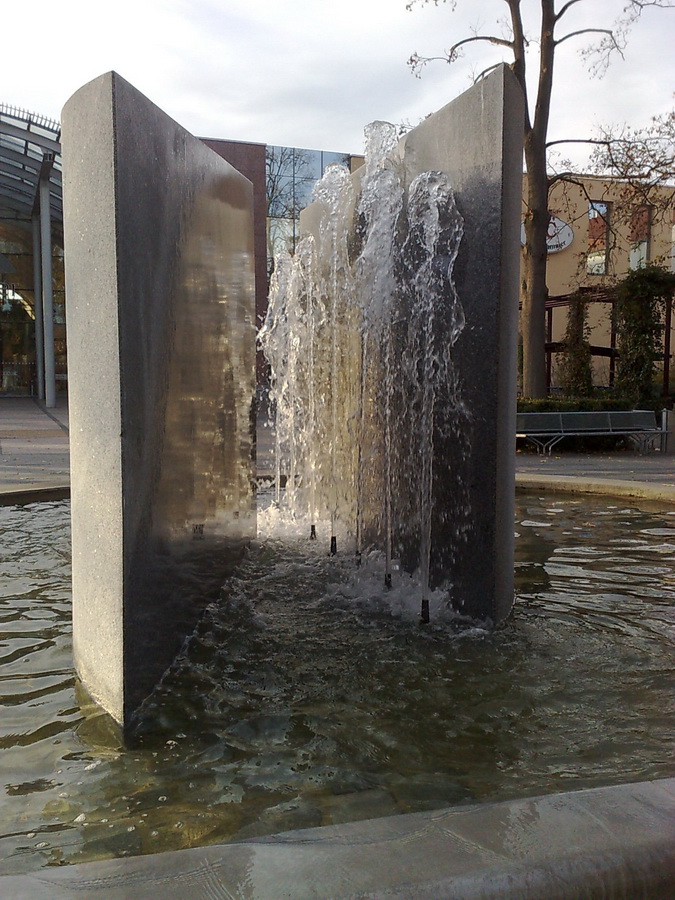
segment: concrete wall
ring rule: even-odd
[[[74,657],[78,674],[93,697],[125,728],[191,631],[204,604],[215,596],[245,541],[256,532],[251,490],[254,441],[251,425],[255,365],[252,191],[248,181],[115,73],[108,73],[80,88],[63,109],[64,217],[67,270],[72,504]]]
[[[266,145],[216,139],[201,138],[203,143],[228,162],[251,182],[253,187],[255,271],[256,322],[258,326],[263,321],[267,307],[268,284],[267,271],[267,206],[266,183]],[[257,379],[260,384],[265,379],[266,369],[263,354],[259,352],[257,358]]]
[[[520,86],[505,65],[413,129],[399,144],[404,205],[393,240],[398,246],[397,283],[387,344],[395,373],[389,392],[393,421],[389,457],[385,449],[382,387],[387,381],[382,345],[368,338],[366,364],[354,342],[365,329],[367,310],[359,330],[348,310],[335,315],[339,326],[339,370],[323,380],[320,393],[329,393],[335,383],[340,384],[338,420],[344,423],[336,456],[347,461],[339,486],[345,521],[362,517],[365,546],[383,547],[386,535],[384,459],[390,459],[393,554],[409,572],[418,568],[425,576],[427,513],[428,488],[421,471],[433,470],[429,579],[430,586],[449,585],[453,606],[469,616],[498,622],[507,616],[513,603],[513,534],[515,457],[516,363],[518,315],[519,225],[522,178],[523,102]],[[455,212],[447,198],[433,211],[441,231],[432,267],[426,267],[419,227],[411,217],[411,186],[418,175],[439,171],[449,178],[465,231],[450,279],[447,275],[454,246]],[[301,214],[301,229],[314,235],[320,257],[330,230],[326,209],[316,202]],[[420,417],[420,384],[435,367],[433,416]],[[349,244],[359,244],[360,233],[349,205],[342,228],[352,230]],[[433,316],[433,339],[422,348],[418,337]],[[384,302],[380,296],[361,296],[354,309]],[[355,195],[361,190],[363,168],[351,177]],[[455,338],[458,304],[466,323]],[[428,464],[428,433],[433,432],[432,466]],[[427,290],[419,290],[417,276],[423,271]],[[361,422],[358,443],[349,427]],[[356,461],[353,449],[357,442],[364,460]],[[401,367],[398,361],[412,358],[418,363]],[[329,264],[324,259],[317,267],[325,273]],[[351,288],[337,292],[341,303]]]
[[[435,496],[437,507],[432,536],[437,569],[445,570],[448,556],[457,558],[452,570],[453,591],[463,613],[499,621],[507,616],[513,603],[513,529],[515,465],[514,456],[519,257],[519,219],[521,198],[524,113],[522,93],[511,70],[504,65],[426,120],[403,138],[403,157],[409,181],[423,171],[438,169],[449,175],[458,209],[464,220],[464,235],[453,271],[456,290],[467,321],[452,351],[469,417],[468,457],[453,445],[437,445]],[[457,479],[460,472],[470,511],[469,530],[456,553],[451,548],[460,540],[454,528],[456,495],[445,489]]]

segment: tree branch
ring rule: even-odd
[[[427,5],[432,2],[435,6],[439,6],[439,0],[409,0],[406,5],[406,10],[411,12],[415,5],[419,5],[423,6]],[[447,1],[453,11],[456,8],[457,0],[447,0]]]
[[[631,7],[635,7],[640,11],[646,7],[669,8],[674,8],[675,5],[672,0],[630,0],[629,4],[624,8],[624,12],[628,11]]]
[[[569,9],[570,7],[579,2],[582,2],[582,0],[569,0],[558,12],[555,17],[556,22],[560,21]]]
[[[547,142],[546,147],[547,149],[555,145],[561,144],[576,143],[608,145],[611,141],[608,139],[595,139],[586,138],[582,139],[563,139]]]
[[[410,56],[407,63],[415,77],[420,78],[421,76],[421,71],[429,62],[436,61],[441,61],[449,63],[450,61],[446,56],[426,57],[422,57],[416,52]]]
[[[591,28],[587,28],[568,33],[555,41],[555,45],[558,46],[570,38],[579,36],[584,34],[593,33],[605,34],[609,36],[611,40],[610,42],[617,51],[623,57],[622,49],[617,41],[613,31],[611,29]]]
[[[466,44],[474,42],[487,42],[496,45],[504,46],[514,51],[514,41],[490,35],[475,35],[464,39],[452,45],[447,52],[447,58],[448,62],[454,61],[458,56],[458,52],[459,48]]]
[[[491,35],[475,35],[458,41],[454,44],[446,51],[444,56],[422,57],[416,52],[412,54],[408,60],[408,64],[415,76],[420,78],[419,73],[426,64],[432,61],[443,61],[451,64],[457,60],[461,55],[460,50],[464,45],[475,42],[486,42],[495,45],[505,46],[515,54],[515,45],[513,41]],[[482,72],[480,77],[489,70],[487,69]]]
[[[483,70],[477,75],[473,77],[473,83],[475,84],[483,78],[488,74],[503,64],[500,62],[492,65]]]

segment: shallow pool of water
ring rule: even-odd
[[[136,749],[121,750],[106,717],[91,708],[76,686],[71,667],[68,502],[0,508],[0,541],[4,554],[0,587],[0,875],[105,857],[149,853],[303,827],[472,802],[674,775],[675,512],[632,508],[618,501],[520,496],[517,513],[517,602],[512,617],[501,629],[459,628],[451,616],[436,615],[436,624],[422,629],[411,611],[417,608],[414,586],[401,577],[391,593],[381,592],[377,558],[356,573],[351,557],[332,559],[315,543],[266,539],[256,543],[219,604],[211,606],[179,663],[147,705]]]

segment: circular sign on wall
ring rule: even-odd
[[[549,254],[560,252],[568,247],[572,244],[574,237],[573,229],[565,222],[559,218],[550,215],[547,236],[547,250]],[[524,223],[521,224],[521,244],[525,246],[525,230]]]

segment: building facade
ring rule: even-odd
[[[0,104],[0,395],[35,395],[53,405],[55,394],[67,390],[67,354],[66,350],[61,169],[60,124],[24,110]],[[204,138],[203,142],[252,182],[254,194],[254,228],[256,315],[259,325],[266,314],[268,285],[274,255],[283,249],[293,252],[298,236],[300,210],[310,201],[313,186],[332,162],[355,168],[363,162],[362,158],[342,153]],[[264,378],[266,365],[259,354],[258,376]]]
[[[67,373],[61,191],[60,124],[40,116],[0,104],[0,394],[34,394],[53,403],[55,392],[67,390]],[[616,355],[616,336],[613,320],[613,285],[630,270],[652,261],[675,269],[673,202],[674,188],[663,188],[653,204],[636,204],[625,183],[579,175],[557,182],[551,190],[547,271],[546,338],[548,383],[553,392],[558,387],[562,345],[571,295],[581,292],[587,303],[595,385],[612,387]],[[256,313],[259,326],[264,319],[273,257],[281,250],[293,251],[299,238],[299,213],[310,201],[314,185],[331,163],[339,163],[354,171],[362,165],[364,157],[343,153],[206,138],[205,143],[253,183]],[[675,393],[675,367],[669,364],[675,341],[675,316],[664,323],[663,358],[660,367],[663,393]],[[264,380],[266,368],[262,355],[258,355],[258,378]]]
[[[60,124],[45,117],[0,103],[0,394],[36,394],[53,406],[56,392],[66,389],[65,307],[61,186]]]
[[[578,293],[586,299],[590,342],[593,355],[593,377],[596,387],[613,386],[616,355],[616,333],[613,316],[615,284],[630,271],[648,263],[660,264],[675,272],[673,202],[675,188],[665,187],[651,194],[652,204],[636,202],[634,190],[624,182],[579,175],[556,183],[551,190],[547,269],[548,294],[546,327],[547,365],[548,382],[553,392],[558,387],[562,345],[566,328],[570,297]],[[675,323],[671,312],[664,324],[663,344],[664,358],[659,364],[660,392],[672,394],[675,390],[675,368],[669,362],[675,344]]]

